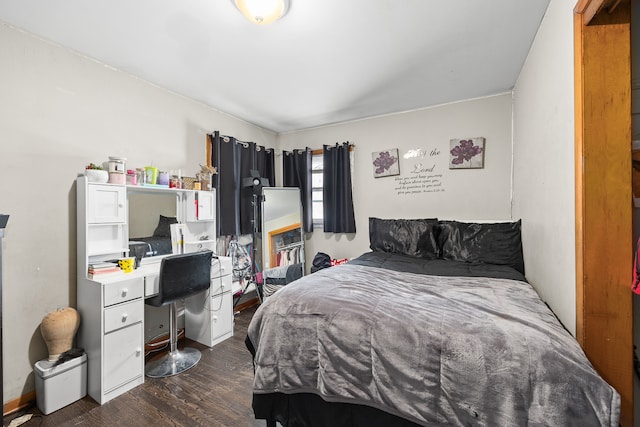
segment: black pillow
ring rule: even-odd
[[[160,214],[158,224],[156,228],[153,233],[153,237],[171,237],[170,229],[170,225],[177,223],[176,217],[167,217]]]
[[[521,239],[521,220],[514,222],[490,223],[468,223],[453,221],[440,221],[439,242],[441,257],[449,260],[488,264],[507,265],[512,267],[524,275],[524,264]]]
[[[382,219],[370,217],[369,222],[370,248],[374,251],[393,253],[428,259],[436,259],[439,255],[439,250],[437,238],[438,223],[437,219]]]

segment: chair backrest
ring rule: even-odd
[[[146,300],[147,304],[158,307],[169,304],[210,288],[212,252],[211,250],[175,255],[170,255],[162,259],[159,275],[159,294]]]

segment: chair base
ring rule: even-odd
[[[188,370],[197,364],[200,360],[201,356],[201,352],[194,348],[187,347],[181,350],[170,351],[159,359],[148,362],[145,367],[145,375],[151,378],[162,378],[172,376]]]

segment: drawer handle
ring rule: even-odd
[[[122,323],[125,323],[127,321],[128,315],[127,313],[123,313],[122,316]]]
[[[128,293],[128,289],[127,288],[123,288],[122,291],[122,297],[126,297]]]
[[[137,347],[139,348],[136,348],[136,356],[140,356],[141,354],[141,348]]]

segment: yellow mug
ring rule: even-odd
[[[118,260],[118,266],[126,273],[128,273],[133,272],[135,265],[135,258],[123,258]]]

